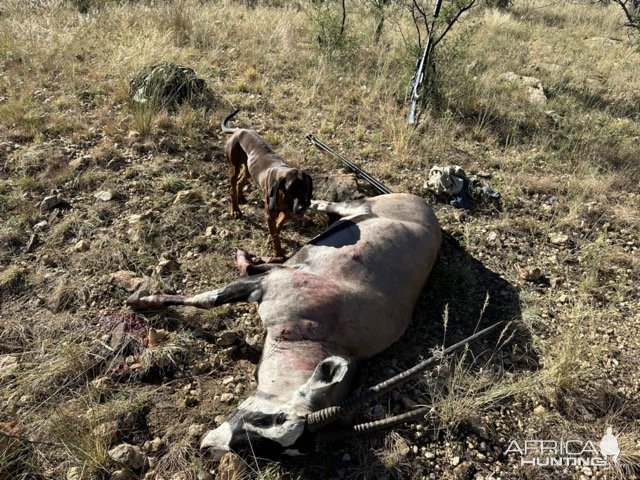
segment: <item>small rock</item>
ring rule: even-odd
[[[222,385],[227,385],[234,382],[235,378],[232,376],[227,376],[229,377],[225,377],[222,381]]]
[[[229,403],[233,401],[234,397],[235,396],[231,393],[222,393],[220,396],[220,401],[223,403]]]
[[[470,462],[464,462],[454,468],[453,472],[456,480],[471,480],[476,470],[474,465]]]
[[[551,243],[555,245],[561,245],[566,244],[569,238],[566,234],[559,232],[551,232],[548,236]]]
[[[452,457],[450,462],[453,467],[454,465],[454,467],[460,464],[460,458],[459,456],[455,456],[453,457]]]
[[[133,480],[135,477],[127,471],[125,470],[115,470],[111,475],[111,480]]]
[[[86,240],[82,239],[84,240],[80,240],[73,246],[73,251],[78,252],[84,252],[90,249],[90,243]]]
[[[83,478],[82,473],[82,469],[79,467],[71,467],[66,473],[66,480],[82,480]]]
[[[172,204],[177,205],[181,205],[201,203],[202,199],[201,195],[197,192],[193,190],[182,190],[177,193]]]
[[[568,295],[565,294],[561,294],[556,298],[556,302],[562,304],[563,304],[567,303],[569,299]]]
[[[205,236],[208,237],[212,237],[215,233],[216,230],[214,226],[208,226],[205,231]]]
[[[188,431],[188,435],[191,437],[200,437],[204,435],[204,434],[207,430],[207,426],[203,424],[193,424],[189,426]]]
[[[223,347],[228,347],[235,344],[238,339],[237,333],[232,331],[223,331],[219,337],[216,342],[218,346]]]
[[[201,471],[197,473],[197,480],[214,480],[214,476],[210,473],[205,471]]]
[[[152,211],[150,210],[140,214],[134,214],[130,215],[127,219],[127,222],[131,225],[137,225],[148,219],[152,217]]]
[[[547,412],[546,408],[544,406],[540,405],[537,405],[533,410],[534,415],[540,417],[544,416]]]
[[[150,443],[150,450],[149,448],[150,453],[157,453],[161,451],[164,448],[165,444],[163,440],[159,437],[155,437]]]
[[[170,339],[170,333],[163,329],[156,329],[150,326],[147,336],[147,342],[149,348],[153,348],[158,346],[164,343],[167,343]]]
[[[105,190],[107,191],[100,191],[96,192],[93,196],[95,198],[104,202],[107,202],[113,199],[113,194],[111,191]]]
[[[343,453],[342,460],[344,462],[350,462],[352,459],[351,455],[349,453],[345,453],[344,455]]]
[[[62,203],[63,203],[63,199],[61,193],[56,195],[51,195],[44,198],[40,205],[40,209],[43,214],[52,210]]]
[[[110,282],[117,287],[121,288],[129,292],[134,292],[140,289],[144,283],[144,278],[138,277],[136,273],[131,271],[123,270],[115,272],[110,275]]]
[[[528,266],[524,267],[517,266],[518,274],[522,280],[529,282],[537,283],[543,280],[544,276],[540,268],[536,267],[532,267]]]
[[[497,232],[493,231],[487,235],[487,241],[489,244],[493,244],[497,242],[499,240],[499,236]]]
[[[488,424],[485,420],[477,416],[469,418],[469,423],[472,431],[482,438],[487,440],[490,436],[490,429]]]
[[[432,452],[428,451],[424,453],[424,457],[429,460],[432,459],[434,459],[436,455]]]
[[[146,457],[138,446],[125,443],[119,445],[108,451],[108,454],[111,459],[119,463],[132,470],[139,470],[145,465]]]
[[[158,264],[155,268],[155,272],[159,275],[166,275],[176,271],[180,269],[180,264],[176,260],[171,258],[167,259],[163,257],[158,263]]]
[[[142,238],[142,233],[140,228],[136,228],[134,227],[127,230],[127,234],[129,239],[130,244],[136,244],[140,242]]]
[[[341,173],[343,174],[334,174],[326,176],[326,181],[324,187],[324,198],[331,201],[338,202],[352,200],[362,198],[362,194],[359,189],[356,175],[351,173],[347,174]]]
[[[263,335],[259,334],[256,334],[246,340],[247,344],[257,350],[262,350],[263,344]]]
[[[189,480],[190,477],[189,476],[186,472],[178,472],[171,476],[171,480]]]

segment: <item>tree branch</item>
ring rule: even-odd
[[[457,21],[460,16],[465,12],[472,8],[476,0],[471,0],[468,4],[463,7],[461,7],[455,15],[453,19],[450,20],[446,28],[443,32],[433,43],[434,48],[444,37],[452,27]]]

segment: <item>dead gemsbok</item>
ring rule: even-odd
[[[311,208],[342,216],[324,232],[309,242],[283,264],[251,265],[246,254],[239,252],[238,263],[242,272],[250,274],[219,289],[189,297],[138,292],[127,301],[133,309],[155,309],[171,305],[186,305],[201,308],[211,308],[227,303],[246,301],[259,303],[258,311],[267,333],[257,376],[258,390],[243,402],[227,421],[205,435],[201,445],[218,455],[228,451],[263,456],[282,454],[297,455],[312,450],[320,428],[340,415],[351,412],[376,395],[384,393],[413,377],[435,362],[433,358],[355,398],[347,399],[357,367],[364,360],[384,350],[402,336],[410,322],[415,304],[436,259],[441,241],[441,231],[433,211],[422,198],[407,194],[389,194],[357,201],[340,203],[314,202]],[[387,426],[420,414],[415,412],[351,429],[357,431]]]

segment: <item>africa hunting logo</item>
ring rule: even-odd
[[[617,465],[620,450],[617,439],[613,432],[611,427],[607,427],[606,432],[600,441],[598,447],[591,441],[577,440],[572,439],[568,440],[512,440],[504,454],[518,454],[522,466],[528,465],[540,467],[571,466],[604,467],[611,463]]]

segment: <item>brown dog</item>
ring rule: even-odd
[[[225,125],[240,111],[236,109],[221,122],[222,132],[233,134],[226,143],[225,150],[229,168],[231,187],[231,204],[232,215],[241,216],[239,204],[247,202],[242,191],[250,176],[256,182],[263,192],[266,212],[266,219],[276,257],[284,257],[280,239],[280,231],[285,221],[292,216],[296,220],[301,220],[310,204],[312,195],[312,178],[304,171],[288,166],[255,131],[237,128],[230,128]]]

